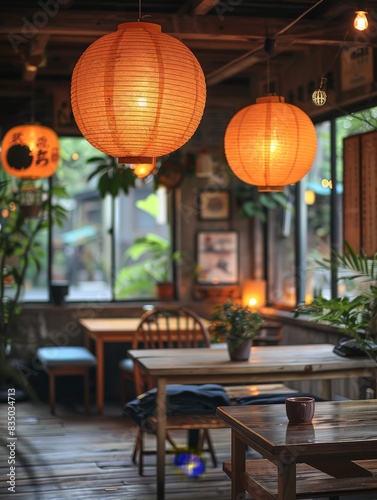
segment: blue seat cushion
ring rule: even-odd
[[[44,365],[49,366],[47,367],[70,365],[81,365],[96,366],[96,358],[89,350],[84,347],[74,346],[73,347],[67,346],[53,346],[49,347],[37,348],[37,355]]]
[[[124,358],[126,359],[121,360],[119,364],[119,367],[120,369],[129,373],[133,373],[134,367],[134,361],[128,358]]]

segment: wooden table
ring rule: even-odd
[[[130,350],[128,354],[145,372],[156,380],[157,390],[157,489],[158,499],[164,499],[165,479],[166,385],[174,383],[192,384],[211,383],[246,383],[250,384],[266,382],[278,382],[292,380],[316,379],[323,381],[323,397],[328,398],[331,393],[331,380],[343,378],[362,377],[375,377],[376,366],[374,361],[366,358],[343,358],[333,353],[333,344],[309,344],[307,345],[285,345],[252,347],[249,361],[240,362],[229,361],[227,349],[168,349],[146,350]]]
[[[92,319],[80,319],[79,322],[84,327],[85,341],[86,347],[90,348],[90,341],[93,340],[95,344],[95,354],[97,359],[96,376],[96,388],[97,410],[100,415],[103,411],[104,405],[104,343],[123,342],[132,343],[135,333],[140,322],[140,318],[94,318]]]
[[[254,493],[258,492],[257,498],[275,498],[279,500],[296,500],[296,495],[300,498],[317,497],[316,493],[328,491],[330,496],[341,494],[364,494],[377,492],[377,477],[373,475],[377,466],[377,454],[377,400],[363,400],[316,403],[315,415],[312,424],[289,425],[285,411],[285,405],[270,405],[230,407],[218,407],[216,415],[227,423],[232,430],[232,451],[231,466],[224,464],[224,470],[229,470],[232,482],[232,499],[244,498],[245,490],[254,498]],[[266,459],[258,460],[245,460],[247,445],[258,452]],[[300,466],[296,468],[297,464],[306,464],[311,467]],[[367,462],[352,462],[367,460]]]
[[[141,318],[83,318],[78,321],[84,327],[85,341],[86,348],[90,348],[91,339],[95,344],[95,354],[97,359],[96,376],[96,387],[97,410],[100,415],[103,411],[104,405],[104,344],[117,342],[132,343]],[[203,318],[200,318],[204,325],[208,327],[208,321]],[[173,325],[174,319],[170,319],[170,324]],[[172,325],[172,334],[174,333],[174,329]]]

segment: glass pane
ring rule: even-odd
[[[167,211],[168,195],[165,188],[159,187],[155,192],[153,179],[145,181],[138,181],[137,186],[129,192],[127,196],[123,195],[119,196],[115,205],[115,251],[116,255],[115,276],[115,299],[127,299],[156,298],[156,283],[171,278],[172,262],[169,255],[171,247],[170,225],[167,218]],[[136,239],[145,238],[142,247],[135,246]]]
[[[268,251],[269,255],[269,298],[273,304],[291,307],[295,306],[296,302],[295,252],[295,236],[294,232],[295,218],[295,193],[293,187],[286,187],[285,191],[287,195],[288,203],[287,208],[280,208],[273,213],[272,218],[273,218],[272,231],[269,240],[269,247]]]
[[[317,143],[317,152],[315,160],[310,171],[303,181],[305,184],[305,202],[307,206],[307,224],[308,236],[307,240],[306,291],[306,302],[310,303],[314,297],[319,296],[330,298],[331,294],[331,289],[330,272],[323,269],[318,262],[330,257],[330,241],[331,185],[331,179],[330,122],[328,121],[316,125]]]
[[[54,226],[52,241],[52,283],[69,283],[69,293],[65,300],[90,300],[99,301],[111,299],[111,237],[109,231],[111,227],[111,200],[102,200],[97,189],[98,177],[88,181],[88,177],[97,166],[89,162],[90,158],[99,157],[108,158],[104,154],[99,152],[82,137],[61,137],[60,141],[62,161],[56,173],[59,184],[66,188],[68,195],[68,199],[60,200],[60,204],[66,208],[68,215],[66,222],[62,228]]]

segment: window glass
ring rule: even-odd
[[[115,273],[115,299],[131,299],[156,298],[156,282],[163,281],[162,272],[165,245],[170,246],[170,226],[167,219],[167,190],[161,186],[155,191],[153,178],[146,181],[138,181],[138,187],[130,191],[128,196],[122,195],[116,200],[115,223],[115,254],[116,258]],[[168,259],[167,263],[168,275],[170,277],[172,262]],[[146,237],[142,247],[136,247],[137,242]]]
[[[331,178],[330,122],[326,121],[316,125],[317,145],[317,151],[315,160],[311,169],[303,181],[305,184],[305,202],[307,209],[307,258],[306,267],[306,288],[305,299],[307,303],[311,302],[313,298],[321,295],[330,299],[331,291],[330,272],[324,269],[319,263],[325,258],[330,258],[330,239],[331,191],[332,187]]]
[[[68,282],[69,286],[69,293],[65,300],[108,300],[112,298],[110,277],[111,273],[111,261],[110,257],[111,239],[108,212],[111,212],[111,202],[100,197],[97,187],[98,179],[94,178],[88,181],[88,177],[93,171],[95,167],[89,160],[95,157],[107,157],[89,144],[85,139],[76,137],[65,137],[60,139],[61,153],[61,163],[56,173],[57,181],[67,190],[68,198],[59,201],[67,211],[67,220],[61,228],[54,224],[52,239],[52,280],[53,284]]]
[[[268,253],[270,257],[269,262],[268,274],[269,280],[269,298],[273,304],[284,306],[293,307],[296,303],[296,284],[295,261],[295,192],[294,187],[290,186],[285,188],[285,192],[287,196],[287,208],[281,207],[273,211],[270,215],[270,228]]]
[[[135,187],[130,189],[127,195],[122,192],[114,199],[108,195],[101,197],[98,188],[99,176],[88,179],[95,169],[109,161],[109,157],[95,149],[83,137],[60,137],[61,161],[52,181],[52,185],[65,187],[68,197],[52,201],[66,208],[67,217],[61,228],[58,224],[52,224],[51,239],[51,285],[69,286],[65,301],[89,301],[130,300],[141,298],[154,298],[156,294],[155,284],[158,279],[157,273],[161,269],[153,262],[152,270],[145,265],[144,258],[150,259],[149,253],[141,257],[140,263],[126,255],[128,247],[132,246],[136,239],[151,234],[159,238],[163,248],[170,247],[171,236],[167,210],[168,196],[165,188],[155,188],[152,176],[145,180],[137,180]],[[48,254],[49,236],[47,229],[38,233],[38,242],[43,252],[40,272],[31,261],[26,277],[22,298],[26,301],[49,301],[49,258]],[[172,265],[169,259],[164,268],[170,278]],[[49,180],[40,181],[48,193]],[[145,280],[139,280],[144,274]]]

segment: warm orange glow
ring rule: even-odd
[[[283,97],[270,95],[265,97],[257,99],[257,103],[242,109],[231,120],[225,132],[225,151],[228,162],[235,175],[245,182],[258,186],[260,191],[283,191],[285,185],[295,183],[302,179],[309,171],[315,158],[316,148],[316,134],[314,126],[309,117],[298,107],[285,103]]]
[[[78,126],[84,137],[99,150],[117,158],[146,156],[157,157],[171,153],[187,142],[197,129],[203,114],[206,97],[205,79],[201,66],[191,51],[179,40],[161,32],[161,27],[155,24],[142,22],[131,22],[118,25],[118,30],[102,37],[89,46],[77,63],[73,72],[71,90],[72,109]]]
[[[367,15],[366,17],[367,11],[363,11],[359,10],[361,11],[356,11],[356,16],[354,22],[354,26],[356,30],[362,31],[366,30],[368,28],[368,24]]]
[[[49,128],[35,124],[17,126],[9,130],[5,135],[2,144],[2,163],[4,168],[10,175],[22,178],[35,179],[49,177],[54,173],[58,166],[60,157],[60,152],[58,136],[54,131]]]
[[[151,163],[143,163],[139,164],[130,165],[133,170],[134,175],[138,178],[144,178],[151,174],[155,168],[155,164]]]
[[[251,307],[253,309],[258,309],[265,305],[266,299],[266,281],[259,279],[252,279],[243,281],[242,290],[242,305]]]
[[[314,191],[309,189],[305,191],[305,203],[308,205],[312,205],[314,204],[316,199],[316,195]]]

